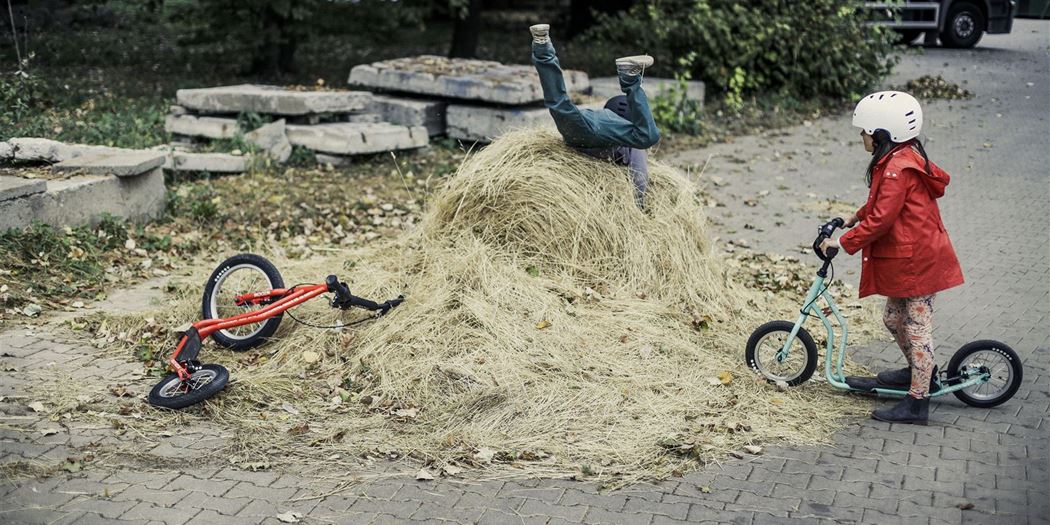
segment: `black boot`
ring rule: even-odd
[[[907,394],[902,400],[892,407],[876,410],[872,412],[872,417],[877,420],[894,423],[907,423],[923,425],[928,425],[929,398],[917,399]]]
[[[904,368],[895,370],[888,370],[880,372],[876,376],[880,386],[889,387],[909,387],[911,382],[911,370],[909,366]]]

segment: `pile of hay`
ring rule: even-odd
[[[799,298],[768,295],[735,283],[709,245],[701,199],[696,186],[672,168],[653,162],[647,212],[636,209],[625,168],[571,152],[552,132],[531,130],[508,134],[466,160],[444,189],[433,196],[420,226],[388,244],[324,260],[293,262],[271,254],[288,283],[319,281],[330,272],[349,279],[356,294],[379,299],[405,293],[409,300],[379,321],[340,331],[314,330],[285,320],[274,341],[244,356],[208,347],[201,358],[229,365],[233,381],[203,414],[237,432],[227,452],[246,463],[258,457],[352,465],[353,458],[411,456],[433,464],[486,468],[502,474],[581,476],[621,482],[667,476],[754,444],[780,443],[807,444],[825,441],[845,416],[870,409],[868,402],[834,394],[817,382],[784,392],[758,379],[743,365],[744,344],[749,333],[764,321],[796,315]],[[170,316],[153,314],[159,323],[177,326],[195,317],[200,291],[190,290]],[[313,322],[331,323],[337,315],[317,302],[294,313]],[[117,320],[125,331],[146,330],[141,318]],[[158,411],[149,410],[143,419],[172,423]],[[177,418],[201,418],[201,410]]]

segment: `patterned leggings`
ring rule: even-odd
[[[935,295],[907,298],[887,298],[884,314],[884,321],[907,360],[911,369],[911,386],[908,394],[915,398],[920,399],[929,396],[929,387],[934,366],[932,331],[933,302]]]

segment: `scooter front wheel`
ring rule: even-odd
[[[981,340],[969,343],[960,348],[953,356],[948,365],[949,377],[963,378],[975,374],[987,373],[989,377],[986,382],[971,386],[954,392],[955,396],[968,405],[980,408],[990,408],[1006,402],[1018,391],[1024,373],[1019,357],[1013,349],[1001,342],[990,340]]]
[[[761,326],[753,332],[747,343],[745,358],[748,366],[773,383],[782,381],[791,386],[796,386],[808,380],[816,369],[818,356],[815,342],[804,328],[800,328],[784,360],[778,357],[794,327],[794,323],[787,321],[772,321]]]
[[[181,409],[198,403],[215,395],[225,387],[229,378],[229,372],[225,367],[215,364],[207,364],[194,371],[188,380],[182,381],[177,374],[170,374],[157,383],[149,394],[147,399],[150,404],[155,406],[172,409]]]

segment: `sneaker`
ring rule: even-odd
[[[534,44],[545,44],[550,42],[549,34],[550,24],[537,24],[529,27],[533,39]]]
[[[648,55],[640,55],[636,56],[622,57],[615,60],[618,73],[630,76],[636,76],[641,74],[645,68],[652,66],[654,63],[654,58]]]

